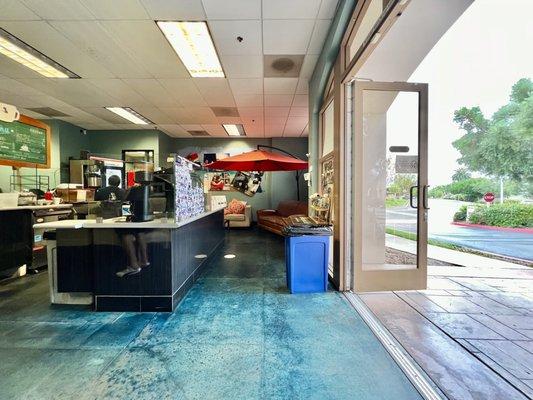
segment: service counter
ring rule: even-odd
[[[180,300],[192,285],[215,250],[224,241],[223,209],[217,209],[199,215],[182,222],[158,220],[138,223],[125,222],[121,219],[105,220],[99,223],[94,220],[66,220],[50,223],[36,224],[35,228],[55,230],[55,246],[49,245],[50,251],[49,256],[55,261],[52,269],[49,268],[52,302],[69,303],[69,299],[73,299],[72,303],[83,304],[83,300],[76,300],[76,294],[94,299],[94,309],[98,311],[173,311]],[[126,273],[132,265],[141,267],[140,272]]]

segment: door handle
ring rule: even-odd
[[[410,196],[409,201],[410,207],[415,209],[419,206],[415,205],[413,205],[413,197],[414,197],[413,193],[414,189],[416,189],[419,187],[417,186],[411,186],[409,192]]]
[[[428,210],[430,209],[428,206],[428,187],[429,189],[430,185],[424,185],[423,188],[423,205],[424,209]]]

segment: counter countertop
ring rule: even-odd
[[[164,223],[157,219],[153,221],[145,222],[123,222],[125,217],[106,219],[101,223],[97,223],[96,220],[63,220],[59,221],[36,224],[35,223],[34,228],[47,229],[117,229],[125,228],[152,229],[176,229],[224,209],[224,207],[220,207],[212,210],[204,212],[186,220],[175,223],[172,219],[165,223]]]
[[[50,204],[48,205],[39,205],[27,206],[5,207],[0,207],[0,211],[26,210],[52,209],[59,209],[72,208],[73,204]]]

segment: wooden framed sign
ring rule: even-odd
[[[9,122],[4,122],[0,121],[0,165],[6,165],[16,167],[45,168],[50,168],[51,156],[51,132],[50,127],[42,122],[26,116],[21,115],[19,121]]]

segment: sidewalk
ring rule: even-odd
[[[493,268],[504,269],[521,269],[528,270],[529,268],[522,265],[491,258],[440,247],[432,245],[428,245],[428,258],[430,258],[447,262],[451,264],[479,269]],[[414,241],[388,234],[386,236],[386,245],[394,249],[406,252],[412,253]]]

